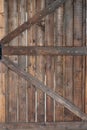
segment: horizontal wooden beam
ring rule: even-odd
[[[0,123],[0,130],[87,130],[87,122],[60,122],[58,123]]]
[[[39,12],[38,12],[31,18],[26,22],[25,22],[13,31],[3,38],[0,42],[0,44],[5,44],[11,41],[12,40],[21,33],[32,26],[33,25],[38,22],[44,17],[49,14],[53,12],[59,7],[62,5],[60,4],[62,4],[67,0],[57,0],[53,2],[51,3],[53,4],[51,4],[46,8],[42,10]]]
[[[33,46],[28,47],[30,46],[27,47],[23,46],[16,47],[18,46],[6,46],[8,47],[3,47],[2,51],[3,55],[65,55],[80,56],[78,55],[82,56],[86,56],[87,54],[87,47],[61,47],[55,46],[57,47],[49,47],[51,46],[47,47]]]
[[[10,60],[10,59],[3,57],[2,62],[9,68],[13,71],[17,73],[18,75],[22,77],[29,82],[30,82],[37,88],[41,90],[51,97],[56,101],[63,105],[65,106],[63,107],[65,107],[79,117],[83,120],[87,120],[87,115],[83,112],[77,107],[72,103],[55,92],[51,90],[48,86],[46,86],[40,81],[35,77],[31,75],[31,74],[26,72],[23,70],[17,65]]]

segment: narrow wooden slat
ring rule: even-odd
[[[34,87],[30,84],[28,86],[28,121],[31,122],[35,122],[35,114],[36,116],[35,107],[35,91],[36,91]],[[28,46],[35,46],[36,44],[36,25],[35,25],[28,30],[28,35],[27,33],[28,37],[27,40]],[[32,17],[35,13],[36,7],[36,0],[27,0],[27,8],[28,18],[29,20],[31,16]],[[35,76],[36,68],[36,57],[34,56],[29,56],[28,59],[28,72],[32,74],[34,76]]]
[[[55,13],[55,18],[56,26],[54,26],[55,28],[55,47],[53,48],[58,48],[58,47],[63,45],[63,20],[64,10],[63,6],[61,7],[59,7]],[[63,56],[56,56],[55,59],[55,91],[62,96],[63,96]],[[61,104],[57,104],[56,102],[55,109],[55,121],[63,121],[64,117],[64,108]]]
[[[6,70],[5,66],[1,63],[0,64],[0,122],[5,122],[5,86],[6,88],[5,76],[6,72],[5,74]],[[2,39],[5,34],[5,15],[4,2],[5,1],[1,0],[0,3],[0,39]]]
[[[87,56],[86,58],[86,69],[85,76],[86,74],[85,78],[86,76],[85,83],[85,111],[87,114]],[[87,18],[86,20],[86,47],[87,45]],[[87,0],[86,1],[86,19],[87,17]]]
[[[42,130],[40,129],[47,130],[54,130],[52,129],[59,130],[67,130],[65,129],[70,130],[86,130],[87,128],[87,122],[60,122],[58,123],[9,123],[7,124],[3,123],[1,124],[0,122],[0,130],[7,130],[5,129],[11,130],[15,130],[13,129],[20,130],[18,129],[23,130]]]
[[[44,99],[45,95],[44,94],[41,90],[37,90],[37,121],[40,122],[44,122],[45,116],[45,111],[44,107],[45,109],[44,105],[45,106],[44,104],[45,100],[44,102],[45,97]],[[44,64],[45,59],[44,56],[42,56],[40,55],[36,57],[36,76],[39,80],[44,82],[45,80],[45,62]],[[37,30],[36,38],[36,42],[37,46],[44,46],[45,40],[44,41],[45,37],[45,32],[42,28],[42,27],[37,25],[36,32]],[[37,12],[38,12],[43,9],[45,5],[45,1],[41,0],[39,0],[36,2],[36,6]],[[44,20],[43,18],[40,23],[40,25],[41,23],[43,27],[45,30]]]
[[[84,55],[82,61],[83,59],[83,63],[82,67],[83,65],[82,69],[83,67],[82,78],[82,110],[85,111],[85,90],[86,76],[86,58]],[[83,6],[82,4],[83,8],[83,22],[82,20],[83,24],[82,22],[83,32],[82,36],[83,42],[83,46],[86,46],[86,0],[83,0]]]
[[[40,46],[26,46],[28,47],[24,46],[18,46],[20,47],[15,46],[11,46],[7,47],[9,46],[4,46],[3,48],[2,46],[2,51],[3,55],[10,55],[8,56],[13,55],[33,55],[31,56],[38,55],[45,55],[43,56],[49,55],[54,56],[61,55],[65,55],[70,56],[68,55],[75,56],[87,56],[87,47],[63,47],[53,46],[55,47],[51,46],[52,47],[48,46],[44,46],[46,47]]]
[[[45,22],[45,45],[52,46],[54,46],[54,14],[50,14],[50,15],[46,17]],[[46,59],[46,85],[47,85],[52,89],[54,89],[54,58],[50,56],[47,56]],[[52,121],[53,121],[54,113],[53,114],[54,110],[54,105],[52,97],[51,99],[47,94],[46,103],[46,118],[47,122]],[[46,0],[46,7],[54,1],[55,0]]]
[[[8,79],[8,67],[6,70],[5,82],[6,80],[6,85],[5,92],[6,90],[6,94],[5,98],[6,96],[5,101],[5,108],[6,106],[5,111],[5,122],[8,122],[9,116],[9,91],[8,87],[9,89],[8,81],[9,77]],[[8,34],[8,30],[9,26],[7,26],[8,22],[8,1],[4,1],[5,15],[5,30],[6,34]]]
[[[73,57],[71,56],[66,56],[65,59],[65,77],[64,81],[65,79],[64,84],[64,97],[70,101],[73,102]],[[73,6],[72,2],[73,4],[73,0],[67,0],[65,3],[65,24],[64,22],[65,26],[65,43],[66,47],[69,46],[71,46],[72,48],[73,44]],[[64,112],[64,119],[65,121],[69,121],[73,120],[73,117],[71,112],[69,112],[65,107]]]
[[[76,57],[74,57],[74,101],[75,105],[77,105],[82,111],[82,57],[78,56]],[[74,46],[81,46],[83,45],[82,40],[82,0],[76,0],[76,1],[74,0]],[[76,121],[77,120],[79,119],[75,117]]]
[[[20,77],[19,77],[18,92],[18,99],[19,105],[18,103],[19,107],[19,120],[18,118],[19,122],[26,122],[26,88],[25,90],[26,86],[26,81]],[[18,1],[18,20],[19,26],[25,22],[26,18],[26,0],[20,0],[22,1]],[[19,56],[18,59],[19,66],[24,70],[26,69],[26,60],[25,56]],[[26,39],[26,32],[24,32],[19,36],[18,40],[19,44],[20,47],[20,45],[23,46],[27,43],[25,43]]]
[[[83,120],[87,120],[87,115],[84,113],[77,107],[69,101],[66,99],[62,97],[58,94],[53,91],[52,92],[52,88],[51,90],[48,86],[46,86],[40,81],[29,73],[26,72],[19,67],[9,59],[5,57],[3,57],[2,62],[3,63],[9,68],[13,71],[17,73],[18,75],[22,77],[29,82],[29,81],[37,88],[43,91],[44,92],[56,101],[63,105],[65,106],[63,107],[65,107],[79,117]]]
[[[8,107],[8,117],[7,121],[10,122],[8,121],[12,122],[16,122],[17,120],[17,90],[18,82],[18,78],[17,74],[14,74],[16,73],[10,71],[9,69],[8,72],[8,78],[7,76],[8,84],[7,82],[8,88],[8,100],[7,98],[9,106]],[[8,3],[8,30],[9,32],[14,30],[18,25],[18,20],[17,5],[17,1],[13,0],[14,1],[9,0]],[[12,56],[14,57],[10,57],[11,59],[12,60],[16,63],[18,63],[18,57],[16,56]],[[18,44],[18,40],[17,38],[13,40],[10,44],[13,46],[14,46],[15,41],[16,43],[16,47]]]
[[[47,8],[46,8],[41,11],[37,13],[31,18],[26,22],[21,25],[13,31],[3,38],[0,42],[0,44],[5,44],[9,42],[14,38],[24,31],[28,28],[29,28],[33,25],[39,21],[44,17],[49,14],[53,12],[65,2],[65,0],[58,0],[54,1],[51,5],[47,6]]]

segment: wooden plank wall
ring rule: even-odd
[[[70,121],[81,120],[61,105],[57,103],[47,95],[41,91],[36,89],[31,83],[28,83],[13,72],[9,70],[6,71],[7,75],[1,71],[1,70],[5,71],[4,67],[0,63],[0,107],[0,121],[5,121],[5,114],[6,116],[6,122],[47,122]],[[55,91],[69,100],[79,107],[83,111],[87,113],[87,58],[79,56],[71,57],[73,56],[53,56],[55,57],[47,56],[20,56],[14,55],[16,56],[9,56],[9,58],[19,65],[21,68],[35,76],[45,84],[49,86],[53,91]],[[87,33],[86,28],[87,0],[67,0],[64,5],[63,5],[52,14],[44,18],[38,23],[30,28],[30,30],[27,30],[18,37],[8,44],[8,46],[13,45],[20,46],[86,46],[86,37]],[[5,29],[6,33],[13,30],[36,13],[55,0],[20,0],[22,1],[16,0],[5,0],[5,24],[7,25]],[[0,10],[2,13],[0,13],[0,19],[3,20],[3,8],[0,3]],[[6,106],[5,104],[5,97],[2,91],[2,87],[5,93],[5,82],[6,80]],[[2,32],[2,28],[0,24],[0,29]],[[4,78],[5,74],[7,79]],[[1,37],[1,32],[0,35]]]

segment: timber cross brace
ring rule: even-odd
[[[86,57],[87,53],[87,47],[69,47],[31,47],[33,46],[29,47],[13,47],[9,46],[11,47],[3,46],[12,40],[17,36],[24,31],[29,28],[36,23],[37,23],[44,17],[49,14],[53,12],[65,2],[67,0],[57,0],[55,1],[45,9],[34,15],[31,19],[20,26],[3,38],[0,42],[0,58],[2,62],[3,63],[9,68],[15,72],[20,76],[24,78],[26,80],[32,83],[35,87],[40,89],[45,93],[51,97],[56,101],[61,104],[76,115],[82,119],[82,120],[87,121],[87,115],[83,112],[76,106],[72,103],[63,97],[53,91],[47,86],[46,86],[39,80],[33,76],[29,73],[28,73],[23,70],[17,65],[14,63],[8,58],[4,57],[4,55],[85,55]]]

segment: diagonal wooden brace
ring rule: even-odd
[[[65,107],[79,117],[83,120],[86,120],[87,122],[87,115],[83,112],[76,106],[72,103],[63,97],[53,91],[47,86],[46,86],[39,80],[35,77],[31,75],[31,74],[26,72],[23,70],[17,65],[10,60],[10,59],[3,57],[2,62],[3,63],[9,68],[13,71],[17,73],[18,75],[22,77],[29,82],[30,82],[37,88],[41,90],[51,97],[56,101],[63,105],[65,106],[63,107]]]
[[[8,42],[10,42],[12,40],[21,33],[27,29],[28,29],[33,25],[37,23],[44,17],[53,12],[65,2],[67,0],[57,0],[55,1],[46,8],[42,10],[39,12],[38,12],[31,18],[26,22],[25,22],[21,25],[18,27],[13,31],[7,35],[2,39],[1,39],[0,43],[3,44],[8,44]]]

